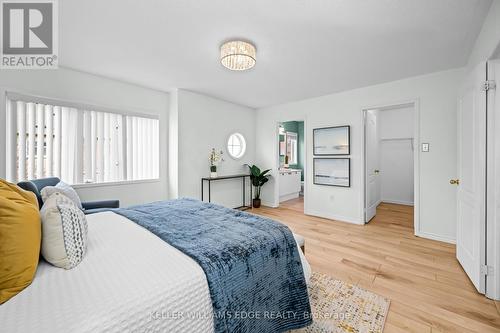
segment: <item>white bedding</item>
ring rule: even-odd
[[[0,306],[0,332],[124,332],[128,331],[141,332],[213,332],[212,307],[207,281],[202,268],[192,259],[146,230],[122,216],[109,212],[87,215],[89,231],[89,243],[87,255],[79,265],[71,270],[57,268],[41,260],[33,283],[15,297]],[[307,280],[310,276],[310,266],[299,250]]]

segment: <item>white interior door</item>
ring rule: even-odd
[[[486,253],[487,265],[492,267],[492,274],[487,275],[485,290],[487,297],[500,301],[500,129],[500,102],[500,87],[498,86],[500,75],[500,59],[496,59],[488,61],[488,79],[491,83],[495,82],[498,87],[490,89],[487,93],[487,127],[488,138],[487,166],[487,178],[488,182],[487,191],[487,224],[486,228],[487,244]]]
[[[460,94],[459,101],[458,124],[458,180],[450,180],[452,184],[458,185],[457,200],[457,258],[480,294],[485,292],[485,277],[480,270],[485,261],[485,212],[486,208],[485,201],[486,141],[486,94],[482,87],[486,79],[486,64],[482,63],[471,72],[467,76]]]
[[[369,222],[376,214],[376,209],[380,201],[379,153],[378,115],[378,111],[374,110],[365,111],[365,177],[366,181],[365,196],[365,222]]]

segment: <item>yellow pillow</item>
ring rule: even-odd
[[[35,194],[31,192],[23,190],[17,186],[0,179],[0,304],[5,302],[28,286],[33,280],[38,265],[41,242],[41,226],[40,217],[37,200]]]

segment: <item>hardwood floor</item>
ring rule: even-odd
[[[368,225],[362,226],[303,215],[303,199],[296,199],[281,204],[277,209],[265,207],[253,209],[252,213],[263,215],[285,223],[293,231],[306,237],[306,256],[314,271],[318,271],[359,286],[389,298],[391,302],[389,313],[385,327],[385,332],[500,332],[500,303],[496,303],[477,293],[456,259],[454,245],[413,236],[413,208],[408,206],[389,204],[381,204],[377,210],[377,215]]]

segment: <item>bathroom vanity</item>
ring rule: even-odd
[[[278,170],[279,178],[279,202],[290,200],[296,198],[298,198],[301,191],[301,169],[294,169],[282,168]]]

